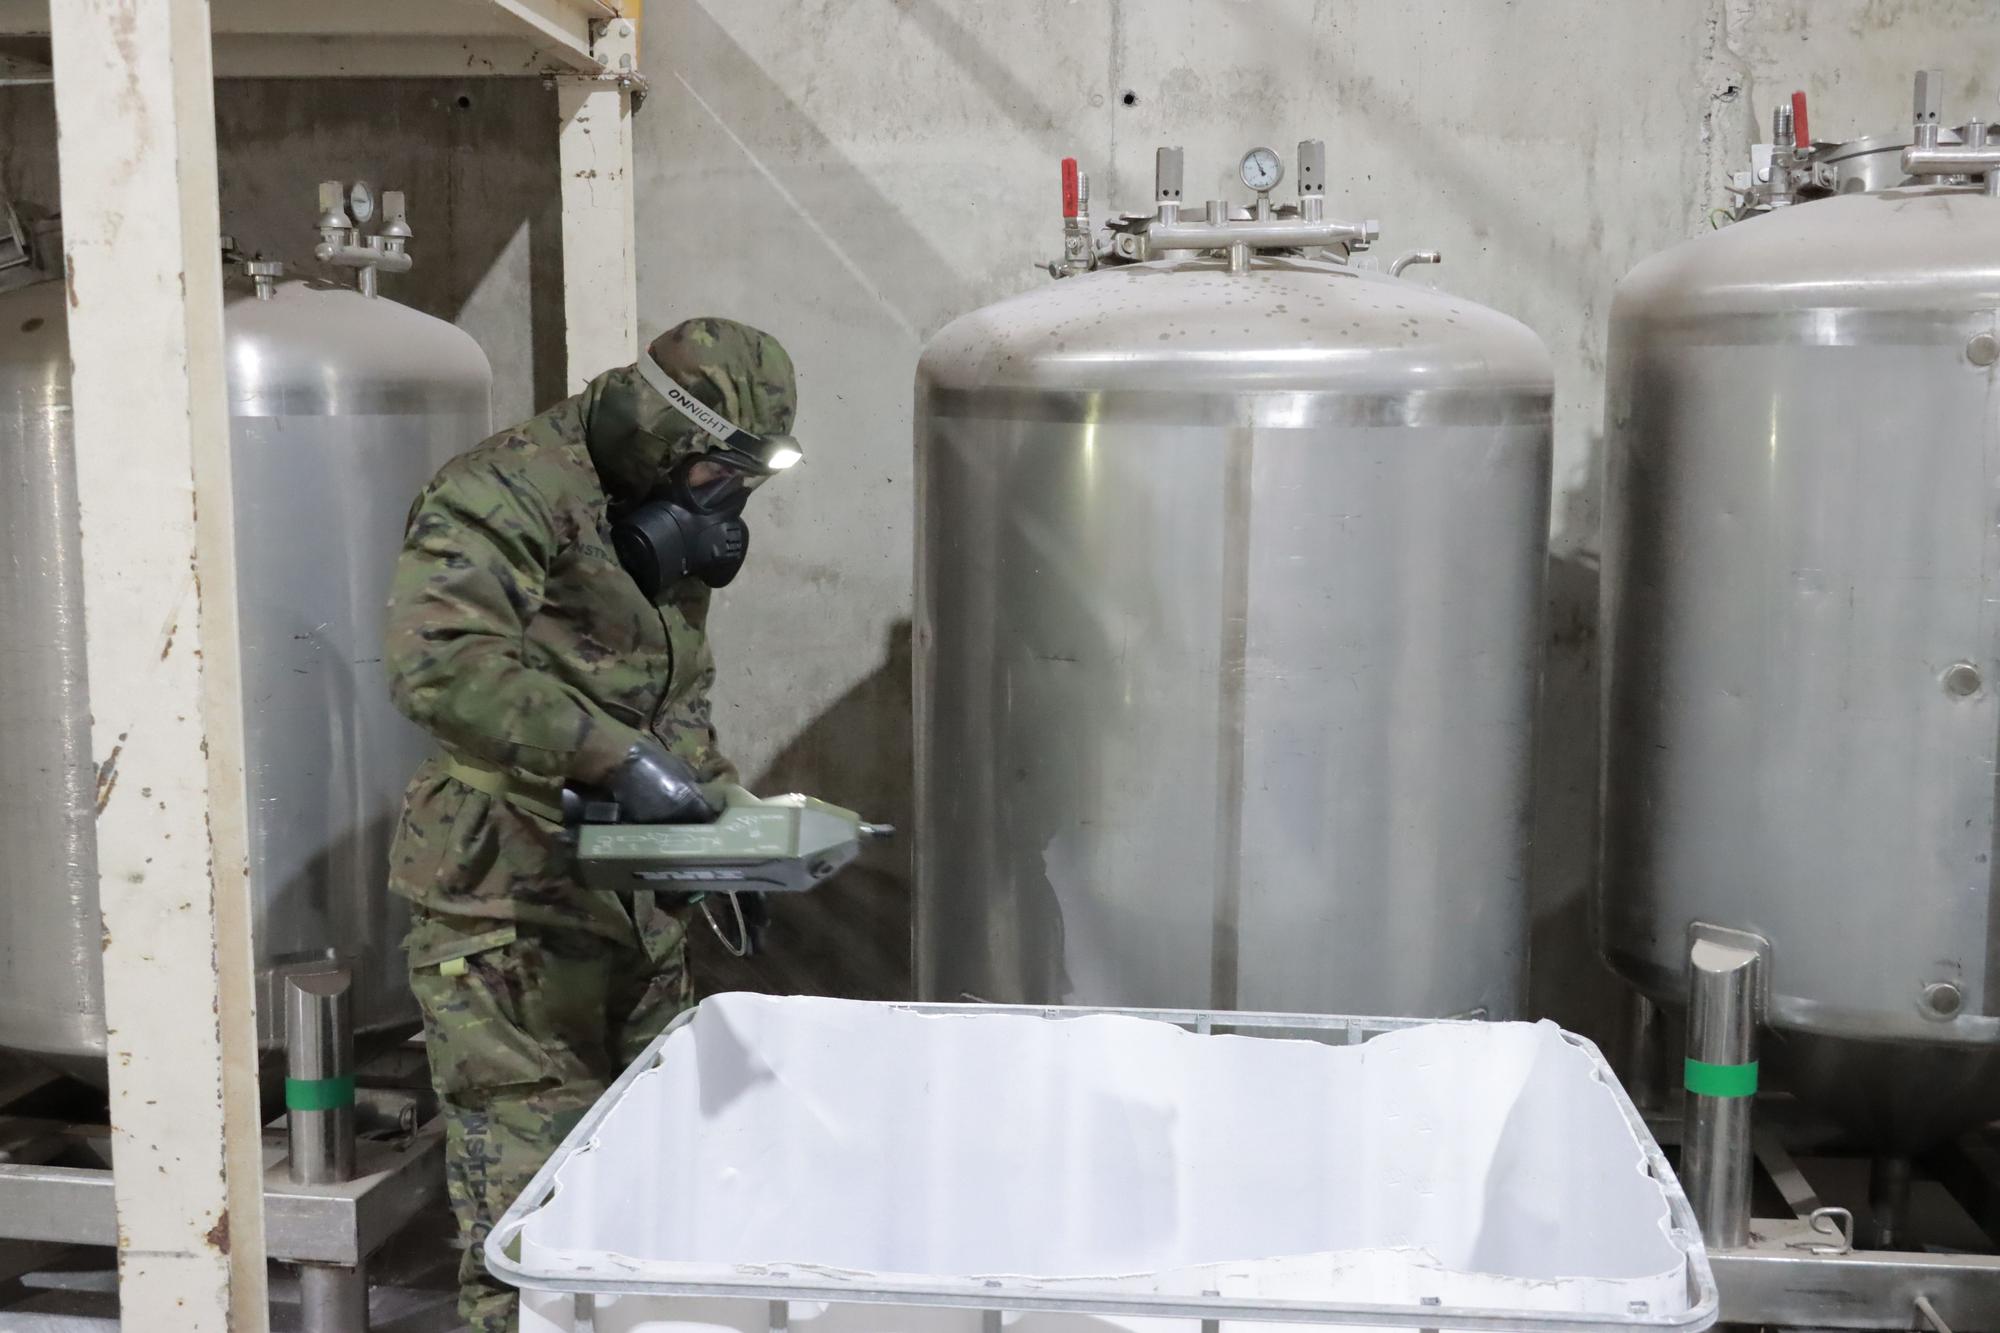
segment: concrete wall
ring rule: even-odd
[[[1680,0],[1442,0],[1416,5],[1334,0],[802,0],[754,4],[689,0],[649,9],[642,59],[656,89],[638,126],[641,318],[649,329],[702,310],[728,312],[781,334],[801,368],[807,464],[758,497],[755,558],[715,613],[724,737],[744,766],[905,819],[911,374],[922,341],[955,314],[1048,280],[1033,267],[1057,253],[1056,160],[1074,154],[1091,174],[1095,213],[1149,207],[1153,149],[1163,142],[1187,148],[1187,198],[1224,194],[1243,148],[1320,136],[1329,142],[1330,214],[1381,218],[1385,251],[1437,246],[1448,262],[1420,278],[1510,313],[1536,329],[1554,352],[1558,374],[1556,500],[1535,880],[1535,1004],[1574,1027],[1609,1036],[1618,1026],[1618,991],[1593,960],[1584,919],[1595,821],[1597,515],[1604,329],[1612,285],[1636,260],[1695,233],[1774,103],[1805,87],[1820,137],[1897,129],[1908,117],[1910,72],[1921,64],[1949,70],[1954,112],[1991,117],[2000,35],[1989,0]],[[876,944],[894,934],[901,870],[882,857],[877,876],[796,914],[786,947],[813,952],[805,973],[815,984],[867,991],[890,983]],[[855,915],[866,923],[864,955],[842,955]]]
[[[1597,1034],[1614,1029],[1617,994],[1592,961],[1583,922],[1594,826],[1596,515],[1604,326],[1612,284],[1636,260],[1695,232],[1774,102],[1806,87],[1821,138],[1900,127],[1918,64],[1948,69],[1953,113],[1992,115],[2000,37],[1990,0],[1439,0],[1414,6],[1342,0],[684,0],[649,7],[642,60],[655,89],[637,121],[642,332],[699,312],[726,313],[780,333],[800,365],[808,464],[758,495],[754,559],[715,611],[723,740],[758,786],[808,789],[909,824],[910,379],[922,340],[956,314],[1046,280],[1033,266],[1056,253],[1055,162],[1075,154],[1092,174],[1096,212],[1147,206],[1154,146],[1186,146],[1189,198],[1227,192],[1235,157],[1249,144],[1328,140],[1331,212],[1381,218],[1385,251],[1434,245],[1448,260],[1421,278],[1514,314],[1536,329],[1555,353],[1558,374],[1557,477],[1536,872],[1536,1001],[1542,1010]],[[312,184],[324,176],[359,176],[412,192],[418,272],[384,290],[469,328],[496,363],[496,420],[516,419],[560,394],[562,369],[553,97],[537,80],[228,82],[219,88],[224,220],[244,244],[299,262],[310,252]],[[907,842],[879,851],[821,902],[795,905],[779,923],[780,953],[752,968],[706,953],[709,983],[794,985],[850,994],[895,994],[906,982]],[[17,197],[53,203],[53,128],[45,89],[0,89],[0,184]]]

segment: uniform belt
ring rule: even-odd
[[[504,800],[526,812],[556,824],[562,824],[561,788],[558,784],[529,782],[496,767],[447,755],[445,762],[447,774],[464,785],[495,799]]]

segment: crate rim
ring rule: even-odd
[[[1669,1203],[1669,1239],[1686,1259],[1690,1306],[1683,1314],[1615,1315],[1423,1305],[1418,1306],[1076,1291],[1012,1285],[1002,1279],[926,1277],[920,1280],[854,1282],[810,1275],[804,1265],[781,1276],[742,1275],[725,1281],[689,1281],[605,1273],[588,1276],[533,1270],[509,1253],[534,1214],[554,1196],[556,1175],[569,1160],[596,1147],[596,1130],[638,1078],[656,1066],[666,1042],[695,1016],[698,1004],[677,1015],[595,1103],[495,1225],[482,1246],[487,1271],[516,1288],[581,1296],[659,1296],[735,1299],[768,1303],[794,1301],[1350,1326],[1378,1326],[1525,1333],[1631,1333],[1635,1330],[1699,1333],[1717,1322],[1720,1297],[1707,1252],[1687,1197],[1657,1141],[1594,1042],[1558,1027],[1562,1039],[1585,1053],[1641,1147],[1648,1171]],[[1323,1032],[1347,1031],[1352,1043],[1391,1031],[1434,1026],[1486,1026],[1486,1019],[1433,1019],[1224,1010],[890,1001],[841,1001],[934,1016],[1010,1015],[1053,1019],[1110,1016],[1165,1023],[1207,1034],[1217,1029],[1264,1029]]]

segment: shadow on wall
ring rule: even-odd
[[[1598,630],[1599,562],[1595,552],[1560,543],[1551,552],[1546,587],[1543,679],[1536,734],[1535,827],[1531,874],[1532,921],[1529,1012],[1592,1039],[1610,1054],[1622,1046],[1626,1021],[1626,988],[1601,961],[1596,948],[1594,896],[1598,870],[1598,783],[1601,671]],[[1554,532],[1565,534],[1595,534],[1603,473],[1602,432],[1593,430],[1586,472],[1580,484],[1559,496]]]
[[[895,839],[866,847],[861,858],[822,888],[800,895],[775,896],[760,955],[740,960],[730,956],[698,916],[692,928],[693,976],[699,995],[738,990],[865,999],[905,999],[910,997],[911,854],[914,835],[911,622],[903,618],[891,626],[882,662],[787,743],[764,770],[746,784],[762,794],[802,791],[897,826]],[[733,931],[733,920],[718,912],[723,929]]]
[[[324,179],[360,180],[409,194],[414,271],[383,278],[382,293],[433,316],[458,322],[478,339],[494,363],[498,425],[565,396],[556,98],[537,78],[464,80],[242,79],[219,81],[216,96],[222,226],[245,252],[285,260],[289,272],[353,284],[353,275],[327,269],[314,260],[317,184]],[[53,97],[47,87],[0,87],[0,193],[53,210],[59,205]]]
[[[770,191],[759,203],[771,212],[733,224],[725,243],[763,250],[767,263],[757,289],[793,262],[809,266],[808,291],[843,302],[849,318],[884,319],[907,339],[910,370],[922,341],[952,319],[998,297],[1048,280],[1029,264],[940,243],[947,230],[913,221],[906,203],[889,196],[839,139],[802,106],[796,89],[775,80],[702,2],[659,7],[645,25],[645,62],[655,82],[655,99],[637,126],[639,208],[675,207],[687,190],[730,189],[731,173],[762,176]],[[1032,136],[1053,161],[1068,141],[1039,94],[1016,81],[957,21],[927,1],[898,7],[930,36],[967,79],[986,89],[1019,133]],[[677,278],[684,269],[709,270],[716,259],[712,248],[682,232],[667,230],[640,237],[642,323],[660,296],[678,303]],[[710,125],[732,143],[723,168],[670,137],[705,133]],[[844,292],[834,269],[855,287]]]

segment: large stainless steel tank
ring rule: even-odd
[[[1995,767],[2000,741],[2000,343],[2000,201],[1975,188],[1914,185],[1784,207],[1693,240],[1642,263],[1618,287],[1610,322],[1604,623],[1609,670],[1601,930],[1610,963],[1657,1000],[1683,1000],[1690,929],[1697,923],[1752,933],[1768,942],[1766,1015],[1777,1037],[1765,1058],[1794,1089],[1834,1110],[1890,1151],[1911,1148],[2000,1108],[2000,913],[1995,913]]]
[[[387,585],[409,503],[438,465],[489,431],[490,368],[475,342],[459,329],[388,300],[317,282],[251,283],[232,280],[225,308],[239,576],[255,942],[262,967],[258,1020],[267,1047],[282,1034],[275,979],[287,963],[336,956],[355,965],[355,1027],[364,1034],[415,1021],[399,950],[403,913],[385,891],[386,853],[402,789],[428,742],[388,704],[380,644]],[[0,767],[0,1043],[86,1074],[102,1067],[100,924],[96,908],[88,686],[85,673],[63,283],[51,278],[0,295]]]
[[[1178,257],[1099,269],[962,316],[929,342],[917,373],[918,990],[924,998],[1420,1014],[1516,1014],[1523,999],[1530,771],[1550,477],[1551,362],[1535,334],[1508,317],[1402,279],[1303,257]]]

